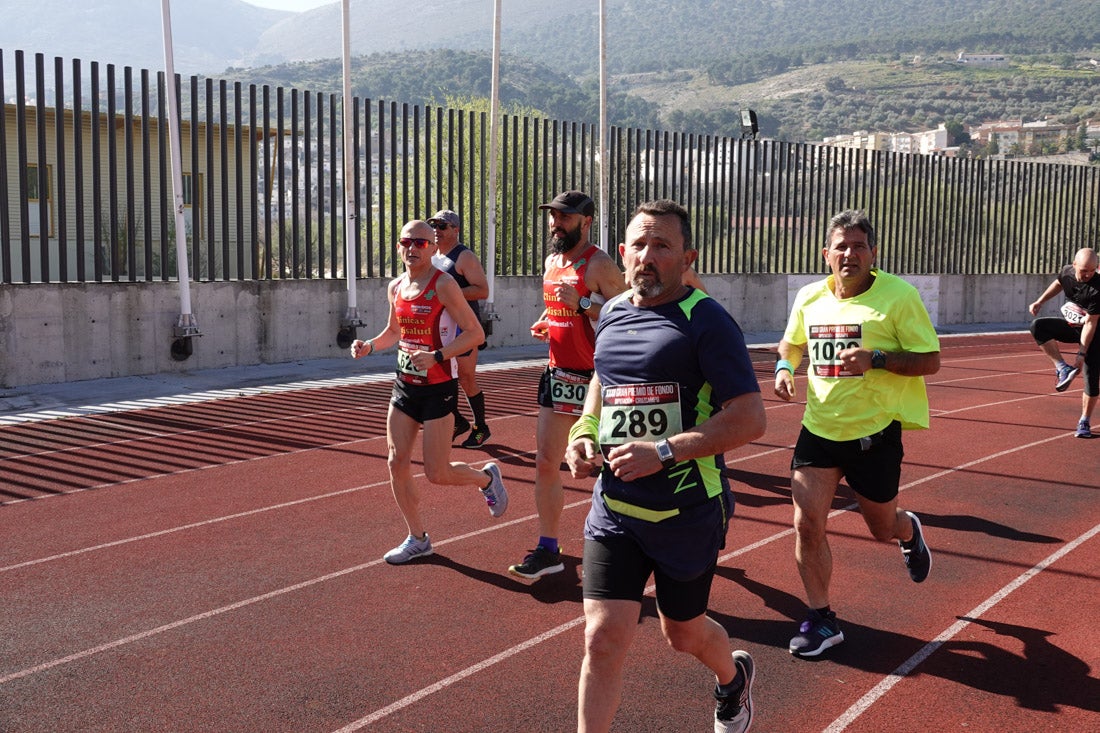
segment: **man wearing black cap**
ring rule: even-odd
[[[550,234],[543,281],[544,313],[531,328],[532,336],[549,344],[549,360],[539,384],[535,492],[540,534],[536,547],[521,562],[508,568],[512,574],[529,579],[564,570],[558,541],[560,517],[564,506],[564,496],[560,470],[570,429],[582,411],[588,384],[592,376],[595,337],[594,328],[604,301],[624,291],[626,286],[623,274],[609,255],[589,242],[595,207],[591,198],[581,191],[566,191],[538,208],[547,211]]]
[[[459,241],[462,221],[456,212],[446,209],[439,211],[426,222],[435,230],[436,254],[432,256],[433,265],[438,269],[451,275],[458,282],[464,297],[480,320],[479,300],[488,297],[489,292],[486,274],[477,256]],[[478,385],[476,377],[478,349],[474,349],[456,357],[459,384],[465,394],[474,418],[473,430],[460,447],[475,448],[483,445],[490,436],[485,414],[485,397]],[[471,428],[470,422],[463,416],[456,401],[453,412],[455,424],[452,441]]]

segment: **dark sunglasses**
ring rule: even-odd
[[[433,240],[422,238],[403,238],[399,240],[399,246],[407,248],[414,247],[418,249],[422,249],[427,247],[431,244],[434,244]]]
[[[429,225],[434,229],[441,231],[445,231],[449,229],[450,225],[445,222],[436,222]]]

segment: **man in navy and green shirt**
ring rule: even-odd
[[[586,623],[586,649],[579,682],[579,730],[604,731],[610,727],[621,698],[623,661],[638,625],[642,597],[650,575],[655,577],[657,607],[665,636],[673,648],[687,650],[714,673],[716,680],[714,730],[743,733],[752,721],[753,660],[746,651],[732,651],[726,630],[706,614],[711,583],[734,504],[721,455],[762,436],[766,424],[763,403],[740,328],[720,304],[681,281],[696,257],[687,212],[672,201],[655,201],[638,207],[628,226],[624,243],[619,245],[630,289],[605,303],[596,331],[593,377],[582,414],[570,433],[566,459],[575,478],[598,474],[585,530],[583,594]]]

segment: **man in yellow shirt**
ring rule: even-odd
[[[938,372],[940,361],[938,338],[916,289],[900,278],[875,268],[877,245],[872,224],[863,212],[845,210],[831,219],[823,255],[833,273],[824,280],[805,286],[797,295],[778,353],[775,375],[775,394],[788,401],[795,397],[794,372],[805,353],[808,357],[806,409],[791,464],[797,565],[807,596],[810,612],[788,647],[795,656],[812,657],[845,640],[828,597],[833,564],[825,524],[840,480],[844,478],[856,494],[864,521],[877,541],[898,540],[912,581],[923,582],[932,562],[916,515],[899,507],[897,498],[903,454],[902,429],[928,428],[929,409],[923,376]]]

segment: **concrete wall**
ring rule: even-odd
[[[177,372],[232,366],[342,357],[347,353],[337,345],[337,332],[347,308],[346,284],[341,280],[193,283],[190,288],[192,310],[202,335],[193,340],[193,354],[184,361],[173,360],[170,350],[179,313],[180,291],[177,283],[123,283],[0,285],[0,387]],[[1027,307],[1051,281],[1051,276],[989,276],[919,276],[906,278],[920,289],[934,323],[941,328],[986,323],[1027,323]],[[782,330],[797,287],[822,275],[704,276],[708,291],[731,311],[746,332],[776,332]],[[542,312],[541,277],[514,277],[496,279],[495,320],[488,347],[531,345],[529,326]],[[358,331],[361,338],[373,336],[384,326],[388,311],[384,298],[385,280],[359,280],[357,297],[360,319],[368,325]],[[1046,311],[1056,312],[1052,302]]]

